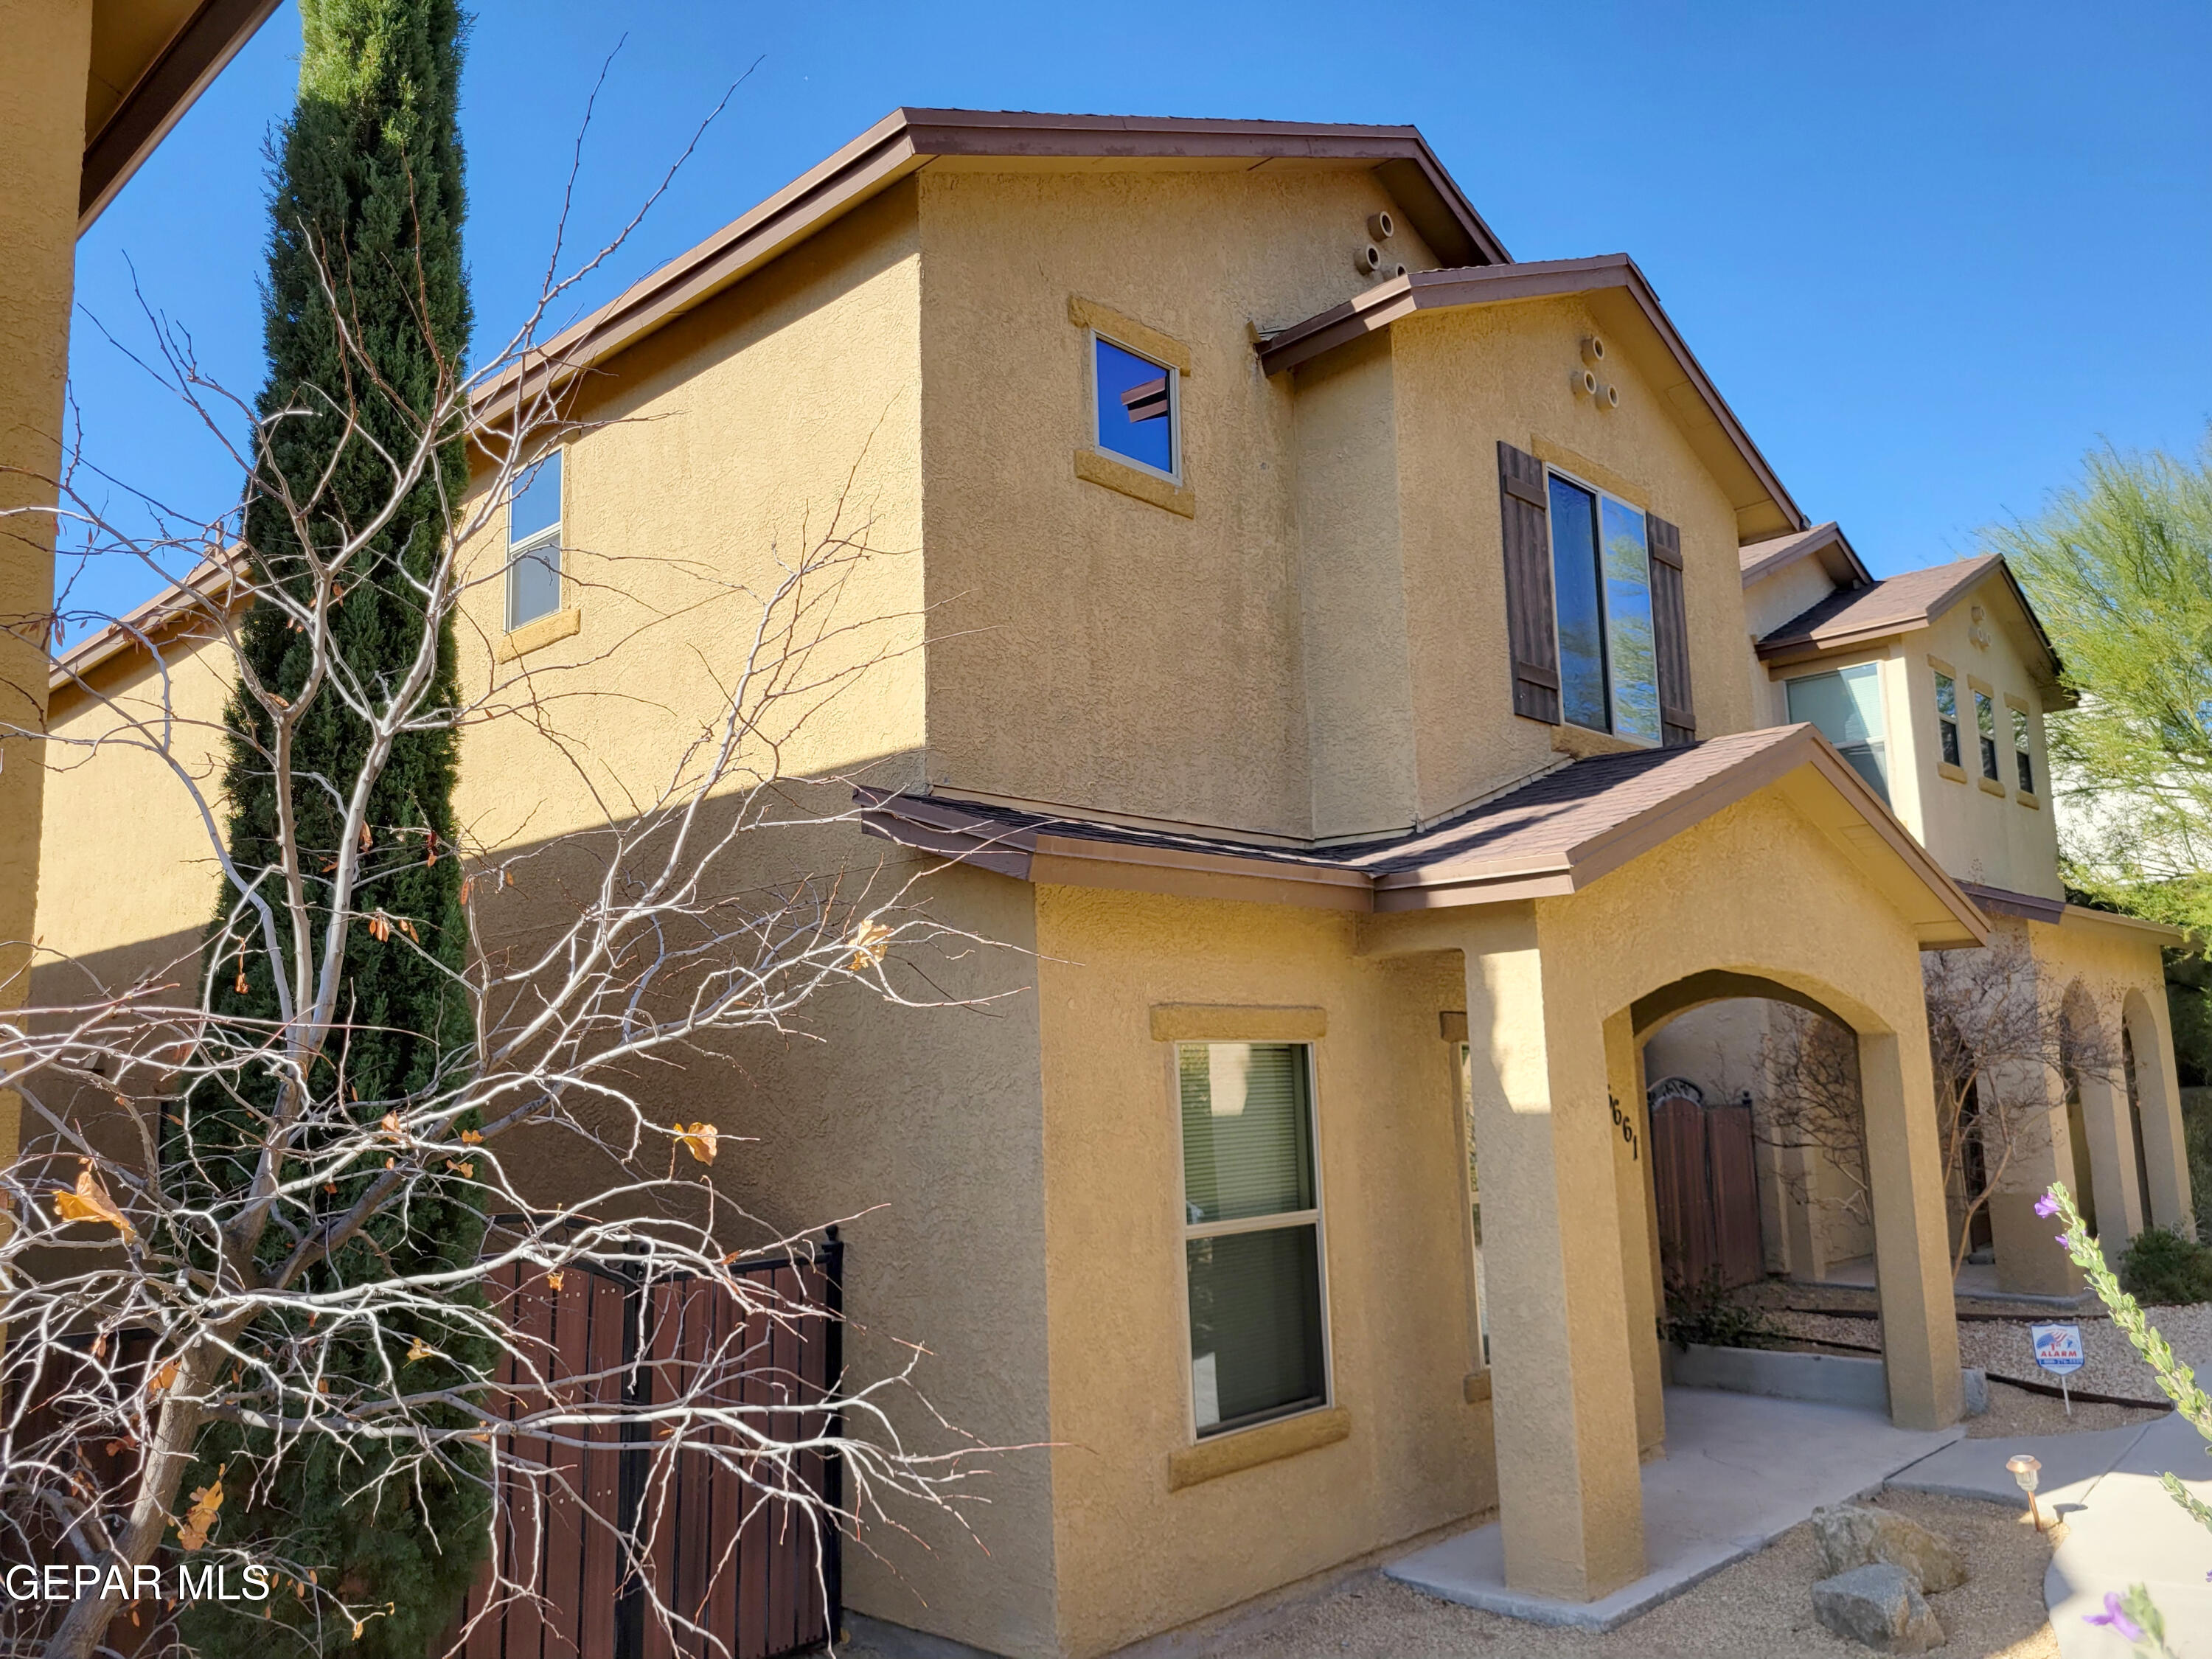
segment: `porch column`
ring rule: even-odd
[[[1643,1058],[1629,1011],[1624,1010],[1607,1019],[1604,1029],[1608,1099],[1607,1121],[1614,1129],[1613,1164],[1623,1258],[1625,1326],[1634,1381],[1639,1457],[1652,1455],[1664,1450],[1663,1390],[1657,1322],[1663,1296],[1656,1231],[1656,1191],[1650,1176],[1649,1124]],[[1621,1121],[1613,1122],[1616,1106]]]
[[[1891,1417],[1899,1426],[1930,1431],[1958,1421],[1963,1404],[1942,1158],[1936,1132],[1924,1034],[1915,1032],[1917,1066],[1907,1067],[1897,1033],[1861,1033],[1857,1040],[1875,1240],[1875,1258]]]
[[[2144,1225],[2141,1196],[2136,1192],[2134,1137],[2128,1120],[2124,1081],[2118,1073],[2119,1048],[2116,1030],[2112,1042],[2112,1070],[2085,1070],[2079,1074],[2078,1085],[2091,1157],[2093,1186],[2100,1235],[2109,1258],[2116,1256]]]
[[[2122,1015],[2132,1038],[2139,1104],[2144,1131],[2151,1192],[2143,1195],[2150,1220],[2159,1225],[2175,1227],[2193,1237],[2193,1207],[2184,1124],[2163,986],[2158,985],[2154,994],[2131,993]]]
[[[2072,1296],[2082,1289],[2081,1275],[2056,1239],[2053,1224],[2033,1212],[2033,1205],[2055,1180],[2076,1187],[2068,1132],[2063,1078],[2039,1061],[1996,1079],[1993,1086],[2007,1091],[2007,1100],[2020,1102],[2021,1139],[1987,1202],[1999,1290],[2033,1295]]]
[[[60,459],[93,5],[90,0],[0,0],[0,154],[7,156],[6,186],[0,190],[0,508],[52,508]],[[37,732],[46,713],[46,620],[52,609],[55,520],[49,510],[0,518],[0,727]],[[44,760],[35,737],[0,738],[0,1008],[18,1006],[26,1000],[37,889]],[[15,1152],[19,1103],[12,1091],[0,1091],[0,1159]]]
[[[1641,1577],[1644,1570],[1636,1382],[1631,1352],[1614,1148],[1620,1139],[1607,1102],[1608,1035],[1597,1021],[1564,1018],[1547,988],[1533,915],[1499,919],[1471,935],[1464,945],[1475,1132],[1482,1161],[1486,1279],[1490,1295],[1495,1441],[1506,1581],[1516,1589],[1571,1600],[1595,1600]]]

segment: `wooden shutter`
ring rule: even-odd
[[[1670,747],[1695,742],[1696,734],[1683,586],[1684,574],[1679,528],[1655,515],[1647,515],[1656,655],[1663,744]]]
[[[1560,722],[1561,710],[1545,468],[1534,457],[1501,441],[1498,445],[1505,582],[1505,605],[1512,666],[1514,711],[1518,715],[1553,724]]]

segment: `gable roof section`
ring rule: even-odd
[[[689,311],[905,177],[933,164],[1029,167],[1362,167],[1376,173],[1411,224],[1443,258],[1478,267],[1510,258],[1413,127],[899,108],[797,179],[530,354],[528,360],[485,386],[477,399],[479,410],[520,392],[525,398],[602,362]]]
[[[1842,589],[1869,586],[1875,580],[1835,521],[1831,520],[1803,531],[1746,544],[1739,549],[1741,580],[1746,588],[1808,557],[1818,557],[1831,579]]]
[[[1595,757],[1562,766],[1428,831],[1364,844],[1316,849],[1271,848],[1029,812],[950,799],[860,791],[864,830],[902,845],[1032,882],[1116,888],[1364,912],[1394,912],[1568,896],[1761,788],[1777,784],[1900,909],[1928,949],[1984,942],[1988,921],[1828,744],[1808,725],[1735,734],[1689,746]]]
[[[1986,555],[1881,579],[1867,586],[1834,593],[1766,635],[1756,646],[1759,659],[1779,666],[1856,649],[1927,626],[1993,576],[1999,574],[2014,612],[2012,624],[2032,671],[2039,669],[2046,684],[2056,687],[2062,665],[2029,601],[2001,555]]]
[[[1727,489],[1737,515],[1740,540],[1802,532],[1808,520],[1688,348],[1633,259],[1624,252],[1584,258],[1416,272],[1378,284],[1351,300],[1261,338],[1256,345],[1264,373],[1279,374],[1419,312],[1575,295],[1588,296],[1596,319],[1683,425],[1700,458]]]

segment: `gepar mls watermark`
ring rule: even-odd
[[[0,1585],[12,1601],[70,1602],[92,1595],[118,1596],[126,1600],[168,1599],[176,1601],[266,1601],[270,1596],[271,1571],[256,1564],[236,1569],[228,1564],[180,1565],[167,1572],[151,1563],[127,1569],[124,1565],[50,1564],[40,1566],[18,1563],[0,1574]]]

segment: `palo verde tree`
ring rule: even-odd
[[[285,967],[329,957],[343,1037],[296,1078],[279,1067],[210,1079],[189,1096],[164,1155],[182,1185],[222,1195],[249,1188],[262,1130],[300,1091],[358,1104],[417,1097],[474,1055],[472,1010],[459,986],[469,950],[453,815],[457,733],[435,721],[379,733],[360,695],[420,679],[426,709],[451,708],[458,696],[452,614],[425,627],[467,465],[459,420],[436,428],[470,349],[471,313],[461,237],[465,201],[457,110],[465,22],[455,0],[304,0],[299,102],[275,145],[264,327],[269,374],[256,410],[261,448],[240,547],[256,581],[310,605],[321,581],[331,600],[319,639],[288,608],[256,605],[239,621],[240,664],[223,780],[231,871],[209,941],[215,1015],[254,1030],[281,1026],[313,995],[303,981],[279,989]],[[376,1659],[415,1659],[451,1617],[487,1544],[484,1488],[437,1464],[402,1482],[377,1479],[398,1448],[314,1436],[265,1471],[270,1436],[216,1424],[203,1433],[191,1489],[237,1493],[233,1539],[275,1538],[380,1615],[367,1621],[356,1650]],[[434,1169],[402,1216],[380,1216],[312,1270],[307,1283],[331,1285],[474,1262],[483,1228],[471,1182]],[[416,1383],[454,1385],[490,1362],[489,1346],[450,1320],[426,1311],[361,1328],[330,1346],[325,1385],[352,1388],[414,1362]],[[279,1208],[258,1247],[265,1263],[359,1200],[371,1173],[360,1171]],[[387,925],[332,933],[331,875],[343,858],[358,865],[357,887],[420,948],[392,949]],[[240,1608],[210,1601],[185,1623],[216,1651]],[[291,904],[262,908],[240,883],[291,887]],[[428,463],[397,490],[389,458],[418,451]],[[353,1630],[326,1624],[309,1649],[353,1642]],[[277,1316],[243,1339],[283,1340],[288,1319]],[[273,1614],[314,1624],[314,1611],[296,1600]],[[264,926],[276,931],[276,950],[244,948]]]

